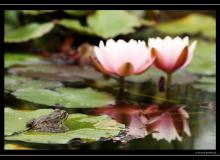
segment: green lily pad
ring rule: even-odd
[[[43,14],[55,12],[57,10],[21,10],[22,13],[26,15],[30,15],[34,16]]]
[[[10,136],[5,137],[5,140],[12,140],[30,142],[35,143],[58,144],[64,144],[68,143],[71,139],[79,138],[86,142],[98,141],[101,137],[106,138],[112,138],[118,135],[121,130],[125,129],[125,126],[113,120],[108,116],[105,115],[101,116],[90,116],[83,114],[70,114],[68,118],[65,122],[65,124],[69,129],[69,131],[61,133],[52,133],[42,132],[28,131]],[[28,130],[25,126],[27,120],[38,117],[44,115],[50,114],[53,111],[50,109],[43,109],[32,111],[22,111],[14,110],[10,108],[5,108],[5,135],[9,135],[13,133]]]
[[[63,10],[64,12],[70,15],[80,17],[85,16],[89,13],[93,11],[89,10]]]
[[[97,10],[94,15],[90,16],[89,17],[87,21],[88,25],[93,31],[95,34],[101,37],[106,39],[108,38],[112,38],[122,34],[126,34],[131,33],[135,31],[135,27],[139,27],[143,25],[144,25],[144,23],[143,19],[140,19],[137,15],[130,13],[126,11],[120,10]]]
[[[200,84],[193,84],[193,87],[200,90],[213,93],[216,92],[216,86],[213,82],[213,84],[209,83],[211,84],[204,84],[198,83]]]
[[[113,104],[114,102],[114,97],[111,95],[103,92],[99,92],[94,90],[90,88],[83,89],[71,88],[65,88],[61,87],[54,90],[54,91],[46,89],[28,88],[19,89],[12,93],[15,96],[20,99],[28,101],[39,104],[47,105],[51,106],[54,105],[59,104],[67,108],[86,108],[101,107],[109,104]]]
[[[11,91],[13,91],[24,88],[46,88],[52,89],[63,86],[62,85],[62,83],[54,81],[47,81],[37,80],[33,80],[30,78],[18,76],[10,75],[4,77],[4,90]]]
[[[192,86],[197,89],[208,92],[216,92],[216,77],[205,77],[203,76],[202,78],[197,81],[198,82],[192,85]]]
[[[4,135],[11,135],[17,132],[21,132],[27,130],[26,123],[28,121],[33,118],[37,118],[42,115],[46,115],[54,110],[50,109],[42,109],[34,111],[21,111],[12,109],[7,107],[6,109],[5,107],[5,117],[4,124],[5,126]]]
[[[192,73],[197,73],[205,75],[215,75],[216,73],[216,45],[215,43],[207,42],[200,40],[199,40],[197,44],[193,58],[191,62],[187,68],[188,71]]]
[[[73,19],[63,19],[59,21],[59,25],[60,25],[67,28],[75,31],[80,33],[87,34],[93,34],[93,32],[88,26],[84,26],[81,24],[79,20]]]
[[[19,20],[19,18],[18,11],[14,10],[5,10],[4,13],[4,31],[6,34],[10,32],[10,31],[16,27],[18,27],[20,25]]]
[[[193,14],[189,15],[180,19],[169,22],[167,22],[161,23],[155,28],[161,32],[168,34],[177,35],[186,33],[189,34],[194,34],[201,33],[205,36],[207,37],[214,38],[216,37],[216,22],[215,18],[210,16],[199,14]]]
[[[216,83],[216,77],[215,76],[209,77],[207,77],[203,76],[202,78],[198,80],[198,82],[203,83]]]
[[[61,25],[68,28],[78,32],[91,35],[95,35],[106,39],[115,37],[119,35],[126,34],[133,32],[134,32],[136,27],[139,27],[143,25],[147,25],[147,22],[142,19],[140,19],[137,15],[121,10],[98,10],[93,14],[87,17],[87,25],[85,26],[81,24],[78,20],[74,19],[63,19],[58,23]]]
[[[160,77],[162,76],[166,78],[166,73],[165,73],[153,66],[152,66],[149,70],[144,73],[140,75],[134,75],[126,77],[126,81],[130,82],[139,83],[143,83],[147,81],[152,80],[156,81],[158,83]],[[198,76],[195,75],[184,70],[179,70],[175,72],[174,73],[172,77],[172,84],[179,84],[177,85],[192,83],[198,80]]]
[[[20,145],[16,144],[5,144],[4,147],[5,150],[33,150],[33,148],[24,147]]]
[[[40,24],[36,23],[32,23],[27,25],[26,26],[15,29],[12,31],[4,35],[4,42],[7,43],[19,43],[24,42],[41,37],[46,34],[50,32],[54,27],[54,23],[49,22],[47,23]]]
[[[34,54],[30,54],[14,53],[5,53],[4,58],[4,67],[7,68],[13,65],[24,65],[38,63],[43,63],[44,61],[38,56],[32,55]]]

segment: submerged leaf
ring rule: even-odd
[[[12,140],[30,142],[35,143],[58,144],[64,144],[68,143],[71,139],[79,138],[86,142],[89,142],[98,140],[102,137],[107,138],[112,138],[118,135],[120,131],[126,127],[124,125],[119,123],[107,116],[90,116],[83,114],[70,114],[68,118],[64,123],[69,129],[69,131],[61,133],[53,133],[41,132],[29,131],[14,135],[5,137],[5,140]],[[14,110],[6,107],[5,112],[5,135],[9,135],[15,132],[25,131],[28,128],[25,128],[25,124],[27,120],[51,113],[53,111],[50,109],[42,109],[34,111],[22,111]],[[105,122],[105,126],[101,126],[97,124]],[[17,124],[16,126],[13,124]]]
[[[46,89],[26,88],[20,89],[12,93],[14,95],[18,98],[21,99],[35,103],[52,106],[58,104],[63,106],[67,108],[86,108],[101,107],[108,104],[113,104],[114,102],[114,97],[109,94],[93,90],[90,88],[83,89],[69,88],[62,88],[62,87],[54,90],[54,91]]]
[[[53,29],[54,25],[53,23],[49,22],[47,23],[40,24],[36,23],[32,23],[27,25],[26,26],[15,29],[12,31],[6,34],[5,35],[4,42],[9,43],[17,43],[24,42],[41,37],[46,34],[50,32]]]

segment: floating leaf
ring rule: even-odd
[[[18,27],[20,25],[18,15],[18,11],[14,10],[5,10],[4,13],[4,22],[5,20],[4,25],[4,31],[6,34],[16,27]]]
[[[198,80],[198,82],[203,83],[216,83],[216,77],[215,76],[209,77],[207,77],[203,76],[202,78]]]
[[[103,38],[107,39],[108,38],[112,38],[122,34],[127,34],[135,31],[135,28],[143,25],[147,25],[147,22],[135,15],[126,11],[120,10],[98,10],[87,18],[87,26],[83,26],[78,20],[68,19],[64,19],[59,22],[59,24],[63,26],[73,30],[79,32],[92,35],[96,35]]]
[[[101,137],[106,138],[112,138],[118,135],[120,131],[126,127],[124,125],[119,123],[112,119],[108,116],[102,115],[104,116],[90,116],[83,114],[70,114],[68,118],[65,122],[65,124],[69,129],[69,131],[61,133],[53,133],[41,132],[29,131],[14,135],[5,137],[5,140],[12,140],[30,142],[35,143],[58,144],[64,144],[68,143],[71,139],[79,138],[86,142],[89,142],[99,140]],[[34,111],[22,111],[14,110],[6,107],[5,112],[5,134],[8,135],[17,132],[25,131],[27,129],[25,125],[28,120],[34,118],[44,115],[50,114],[53,111],[50,109],[42,109]],[[105,123],[104,126],[99,125],[99,123]]]
[[[192,86],[197,89],[199,89],[203,91],[210,92],[216,92],[216,77],[203,77],[197,81],[198,82],[192,85]]]
[[[46,115],[54,110],[50,109],[42,109],[34,111],[22,111],[16,110],[9,108],[5,108],[5,115],[4,124],[5,126],[4,135],[11,135],[17,132],[21,132],[27,130],[26,126],[26,122],[33,118],[37,118],[42,115]]]
[[[154,67],[151,67],[148,71],[140,75],[127,76],[126,81],[131,82],[139,83],[143,83],[147,81],[152,79],[158,83],[159,80],[161,76],[164,76],[166,79],[166,74],[160,70]],[[172,84],[180,84],[178,85],[192,83],[198,80],[198,76],[195,75],[187,72],[188,71],[183,70],[179,70],[173,74]]]
[[[208,92],[216,92],[216,85],[214,84],[193,84],[193,87],[200,90]]]
[[[5,150],[32,150],[32,148],[24,147],[20,145],[14,144],[5,144],[4,147]]]
[[[34,16],[43,14],[55,12],[57,10],[21,10],[22,13],[26,15],[30,15]]]
[[[100,92],[93,90],[90,88],[83,89],[69,88],[58,88],[53,91],[52,90],[44,89],[28,88],[24,88],[22,89],[17,90],[11,94],[15,95],[17,98],[21,99],[35,103],[52,106],[53,105],[59,104],[67,108],[86,108],[97,107],[101,107],[108,104],[113,104],[114,102],[114,97],[106,93]]]
[[[37,80],[33,80],[30,78],[18,76],[11,75],[9,76],[5,76],[4,79],[4,90],[13,91],[18,90],[16,89],[27,88],[50,88],[52,89],[63,86],[62,85],[62,83],[54,81],[47,81]]]
[[[91,34],[93,33],[91,29],[89,27],[85,26],[83,26],[80,22],[80,21],[73,19],[63,19],[59,21],[59,25],[61,25],[65,27],[81,33],[86,34]]]
[[[181,70],[183,71],[178,71],[175,73],[174,73],[172,81],[173,81],[173,84],[177,84],[180,85],[185,84],[189,84],[194,82],[198,80],[199,78],[197,75],[186,72],[188,71]]]
[[[200,40],[197,44],[193,58],[187,69],[189,72],[202,74],[205,75],[211,75],[216,73],[216,44],[214,43],[207,42]]]
[[[53,80],[65,82],[75,82],[84,81],[81,79],[86,79],[95,80],[100,79],[102,76],[103,75],[96,71],[91,67],[83,68],[75,66],[65,65],[47,64],[43,64],[39,65],[38,64],[29,66],[21,67],[14,67],[9,70],[9,73],[22,75],[30,77],[38,78],[48,80]]]
[[[139,17],[126,11],[120,10],[98,10],[94,15],[90,16],[89,17],[87,23],[88,21],[88,26],[92,29],[95,34],[101,37],[106,39],[108,38],[112,38],[122,34],[127,34],[135,31],[135,27],[139,27],[144,24],[143,20],[139,19]]]
[[[64,10],[64,12],[70,15],[75,16],[80,16],[78,17],[84,16],[93,11],[89,10]]]
[[[169,22],[160,23],[157,27],[156,29],[163,33],[177,35],[186,33],[189,34],[194,34],[201,33],[205,36],[207,37],[214,38],[216,37],[216,21],[213,17],[200,14],[192,14],[185,17],[184,18]]]
[[[7,68],[13,65],[24,65],[38,63],[45,63],[45,61],[44,61],[38,56],[36,56],[32,54],[15,53],[5,53],[4,58],[4,67]]]
[[[32,23],[27,25],[26,26],[15,29],[12,31],[6,34],[5,35],[4,42],[9,43],[17,43],[24,42],[41,37],[46,34],[50,32],[53,29],[54,25],[53,23],[49,22],[47,23],[40,24],[36,23]]]

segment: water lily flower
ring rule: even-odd
[[[119,86],[120,86],[118,99],[123,99],[122,96],[124,92],[124,78],[127,76],[134,74],[140,74],[147,70],[153,63],[155,59],[155,58],[151,56],[150,51],[147,47],[144,41],[140,41],[140,40],[137,41],[132,39],[128,42],[127,42],[123,40],[114,41],[113,39],[109,39],[108,41],[107,39],[106,46],[101,40],[99,46],[100,47],[94,47],[94,51],[96,58],[96,59],[92,58],[92,60],[98,70],[106,74],[111,75],[117,75],[119,78]]]
[[[159,38],[160,37],[154,38],[149,38],[148,43],[148,47],[150,48],[152,56],[156,57],[154,64],[157,68],[167,73],[167,89],[170,85],[171,83],[171,77],[172,73],[179,69],[182,69],[188,66],[192,59],[193,55],[196,45],[197,42],[195,40],[190,46],[189,43],[189,37],[182,38],[178,37],[172,39],[172,38],[168,36],[163,39]]]
[[[163,39],[159,38],[149,38],[148,43],[148,45],[151,51],[152,55],[156,57],[156,59],[154,63],[156,67],[162,70],[167,73],[171,73],[179,69],[184,68],[191,62],[196,45],[197,42],[195,40],[189,47],[189,37],[186,37],[182,39],[179,37],[177,37],[173,39],[168,36]]]
[[[98,69],[103,72],[107,74],[121,76],[119,77],[123,77],[134,74],[140,74],[147,70],[153,63],[155,59],[151,57],[150,51],[146,46],[145,42],[143,41],[137,41],[132,39],[128,42],[121,40],[115,41],[112,39],[109,40],[108,39],[105,46],[102,40],[99,45],[100,46],[94,48],[96,59],[95,64]]]

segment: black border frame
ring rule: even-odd
[[[28,155],[36,156],[45,155],[53,155],[57,156],[62,155],[70,155],[74,156],[79,155],[87,156],[102,155],[108,156],[115,155],[127,155],[131,156],[136,155],[143,155],[147,156],[158,155],[162,156],[171,155],[185,155],[206,156],[210,156],[219,155],[219,149],[217,141],[216,144],[216,150],[4,150],[4,128],[0,127],[1,130],[0,133],[1,138],[0,139],[1,144],[0,149],[0,154],[5,156],[10,155],[21,155],[19,156]],[[191,10],[216,10],[216,26],[217,24],[216,30],[220,26],[218,21],[219,16],[217,11],[218,5],[205,5],[207,4],[201,5],[179,5],[175,4],[169,5],[138,5],[140,4],[132,5],[131,4],[125,5],[126,4],[120,5],[102,5],[104,4],[96,5],[69,5],[49,4],[47,5],[8,5],[0,6],[2,9],[0,11],[4,15],[4,10],[11,10],[34,9],[40,9],[44,10],[49,9],[89,9],[111,9],[115,10],[120,9],[134,9],[138,10],[145,9],[149,9],[172,10],[182,10],[186,9]],[[1,107],[1,114],[2,114],[0,122],[0,126],[4,126],[4,107]],[[4,35],[4,16],[2,20],[1,34],[0,35]],[[4,41],[2,38],[0,41],[2,51],[4,53]],[[217,53],[218,47],[218,30],[216,33],[216,44],[217,48],[216,53]],[[1,65],[3,70],[4,64],[4,54],[1,54],[2,61]],[[219,119],[216,115],[216,127],[217,129],[217,124]],[[3,84],[2,86],[2,99],[3,97]],[[217,68],[218,62],[215,69],[217,73]],[[218,56],[218,54],[216,54],[216,60]],[[216,136],[216,141],[218,139]],[[218,86],[216,83],[216,87]],[[218,132],[216,129],[216,133]],[[3,74],[3,72],[0,73]],[[217,79],[218,75],[216,78]],[[217,94],[217,89],[216,92]]]

